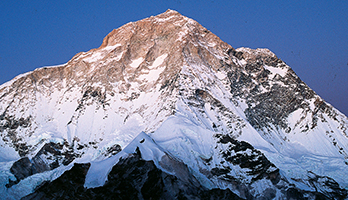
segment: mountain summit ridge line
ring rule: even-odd
[[[347,198],[348,154],[348,118],[327,103],[304,83],[293,70],[268,49],[234,48],[195,21],[171,9],[161,14],[126,24],[108,34],[98,48],[76,54],[68,63],[58,66],[40,68],[19,76],[0,87],[0,148],[4,153],[0,155],[2,188],[0,192],[14,199],[30,195],[49,195],[51,184],[37,188],[43,181],[62,180],[71,171],[84,169],[77,191],[84,192],[71,194],[67,191],[66,195],[86,195],[90,198],[100,197],[98,191],[108,188],[119,172],[112,170],[124,168],[126,163],[141,163],[144,175],[136,171],[124,172],[124,176],[148,177],[143,183],[129,185],[143,199],[148,194],[141,188],[148,188],[149,173],[154,173],[160,189],[175,187],[177,192],[169,193],[163,192],[158,196],[175,198],[182,192],[187,197],[210,195],[230,196],[234,193],[240,198],[254,199],[263,198],[271,199],[288,198]],[[160,177],[169,175],[178,182],[170,184]],[[187,191],[180,187],[192,183]],[[197,186],[205,189],[193,192]]]

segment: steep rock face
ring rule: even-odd
[[[71,163],[76,157],[80,157],[81,155],[79,151],[75,151],[71,148],[66,148],[68,147],[67,143],[63,144],[55,143],[51,142],[45,144],[40,150],[31,160],[27,157],[24,157],[13,163],[12,167],[10,169],[11,173],[16,177],[16,181],[9,180],[9,184],[6,185],[6,187],[10,187],[13,185],[18,183],[19,181],[37,173],[41,173],[47,171],[52,170],[62,165],[67,165]],[[118,150],[114,148],[106,152],[108,153]]]
[[[125,150],[115,165],[108,174],[108,178],[102,186],[90,188],[86,188],[84,184],[91,164],[76,164],[54,181],[48,181],[37,187],[33,193],[21,199],[64,199],[62,198],[117,199],[242,199],[228,189],[223,189],[215,188],[209,189],[204,186],[192,175],[188,166],[165,152],[161,159],[158,163],[154,162],[159,158],[152,157],[153,160],[147,161],[142,154],[146,153],[145,157],[151,156],[148,151],[152,151],[154,157],[157,153],[156,150],[162,151],[160,147],[155,144],[150,137],[143,133],[136,137]],[[330,178],[318,176],[312,173],[308,181],[316,187],[315,192],[301,190],[286,182],[274,165],[267,160],[263,155],[246,142],[240,142],[228,137],[221,137],[219,142],[225,144],[229,143],[235,145],[230,147],[229,151],[222,154],[230,162],[234,165],[249,169],[246,174],[251,175],[249,184],[265,178],[270,179],[277,188],[281,190],[282,198],[293,199],[329,199],[336,198],[341,199],[347,196],[347,191],[340,188],[336,182]],[[227,174],[232,170],[229,168],[213,168],[210,173],[238,187],[238,193],[247,199],[265,199],[280,198],[276,190],[268,186],[261,196],[256,197],[251,193],[253,185],[244,184],[249,181],[239,179]],[[99,174],[94,174],[95,177],[99,177]],[[254,159],[256,154],[259,159]],[[100,163],[103,168],[105,163]],[[134,151],[134,153],[128,154],[126,153]],[[252,149],[253,153],[247,152]],[[230,155],[239,152],[234,156]],[[118,159],[111,159],[112,162]],[[204,162],[211,162],[208,159]],[[254,158],[247,158],[251,156]],[[262,165],[269,165],[265,167]]]
[[[41,176],[45,177],[32,184],[22,196],[29,194],[40,182],[56,177],[75,162],[92,163],[90,170],[95,170],[94,163],[115,159],[134,141],[139,133],[144,131],[166,152],[186,164],[194,176],[206,188],[229,189],[243,198],[282,198],[298,195],[305,198],[323,194],[328,198],[346,196],[344,188],[340,193],[341,187],[348,187],[346,166],[348,157],[347,117],[328,104],[306,85],[286,64],[267,49],[233,48],[196,22],[171,10],[162,14],[126,24],[107,35],[99,48],[77,54],[68,63],[58,66],[40,68],[19,76],[0,87],[0,149],[5,153],[0,155],[3,172],[0,177],[5,187],[0,191],[11,196],[25,184]],[[155,160],[156,168],[161,168],[162,156],[156,155],[146,161]],[[105,180],[96,180],[94,187],[100,187]],[[330,177],[337,181],[341,186],[332,185]],[[312,178],[312,173],[325,178]]]
[[[89,168],[90,164],[79,164],[75,163],[73,167],[69,170],[65,172],[57,179],[51,182],[45,182],[37,189],[35,193],[28,195],[20,199],[71,199],[82,198],[82,196],[77,195],[84,192],[83,183],[84,185],[85,176]]]
[[[209,190],[202,186],[192,175],[188,174],[185,180],[164,172],[157,168],[153,161],[144,161],[138,148],[135,152],[128,157],[119,161],[112,169],[108,176],[108,181],[101,187],[86,189],[83,186],[86,174],[90,164],[75,164],[73,168],[65,173],[57,179],[49,183],[44,184],[33,193],[21,199],[24,199],[72,199],[147,199],[241,199],[229,190],[225,190],[217,189]]]

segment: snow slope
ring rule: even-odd
[[[348,189],[348,166],[348,118],[323,100],[300,79],[286,64],[267,49],[233,48],[196,22],[171,10],[162,14],[127,24],[113,31],[105,38],[100,48],[77,54],[68,63],[54,67],[43,67],[19,76],[0,87],[0,141],[1,193],[10,199],[17,199],[30,193],[45,180],[53,180],[77,163],[91,163],[84,186],[90,188],[103,186],[111,169],[121,158],[125,159],[138,148],[144,160],[153,161],[157,168],[169,174],[175,173],[165,161],[167,157],[186,165],[200,184],[209,189],[215,188],[228,189],[243,198],[290,198],[290,191],[295,190],[304,197],[315,197],[317,191],[329,198],[342,196],[346,194],[342,188]]]

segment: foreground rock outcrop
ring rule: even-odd
[[[108,34],[99,48],[77,54],[68,63],[58,66],[40,68],[19,76],[0,87],[0,181],[0,192],[4,198],[14,199],[27,198],[112,198],[104,195],[106,191],[121,198],[131,194],[140,199],[159,198],[199,198],[286,199],[342,199],[347,198],[348,129],[348,118],[326,102],[305,84],[289,66],[268,49],[233,48],[197,22],[169,9],[164,13],[124,25]]]

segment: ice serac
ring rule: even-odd
[[[74,197],[109,198],[102,195],[102,191],[119,191],[118,195],[125,194],[122,185],[109,184],[119,176],[140,199],[152,194],[144,190],[153,184],[162,190],[156,197],[161,198],[177,198],[181,195],[192,198],[200,198],[289,199],[313,198],[340,199],[347,198],[348,178],[348,118],[322,99],[302,81],[293,70],[268,49],[233,48],[195,21],[169,9],[164,13],[124,25],[108,34],[99,48],[77,54],[67,64],[40,68],[17,77],[0,87],[0,166],[1,194],[10,199],[45,197],[48,193],[54,195],[57,180],[66,181],[70,171],[82,170],[75,190],[63,192]],[[133,175],[143,180],[138,185],[130,180]],[[169,188],[176,192],[171,193],[164,192]],[[61,192],[52,198],[61,198]]]

